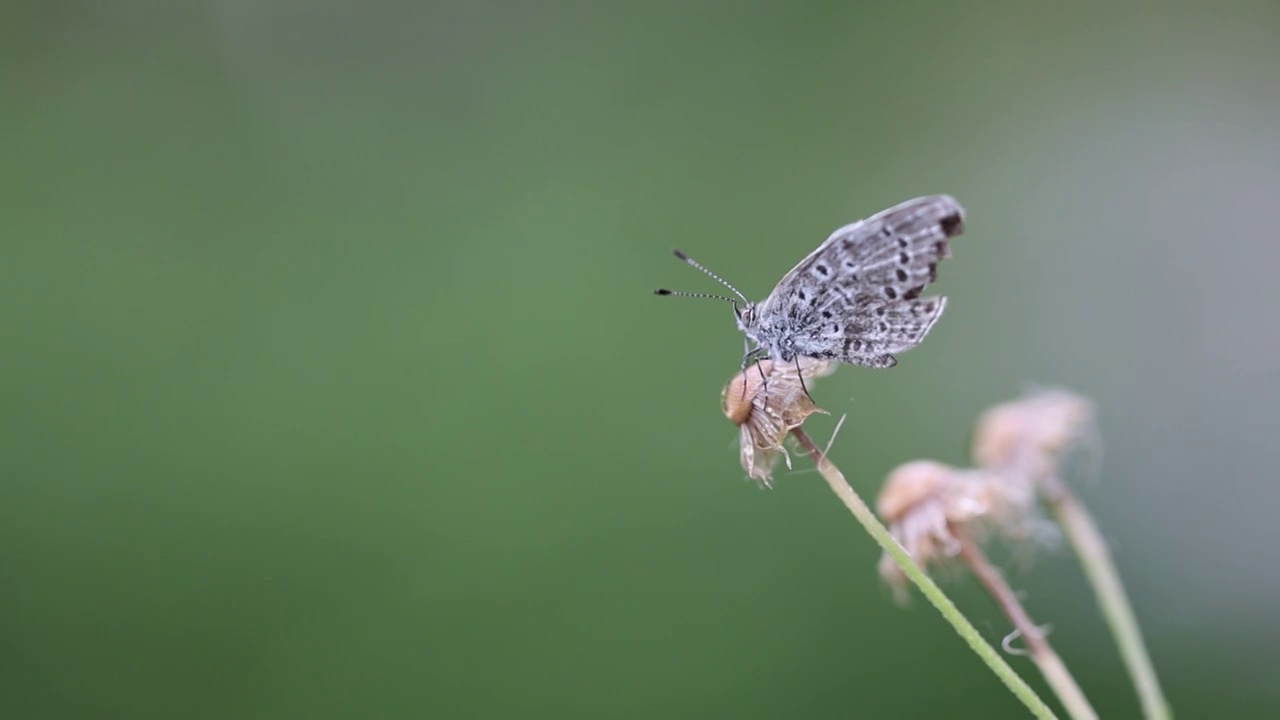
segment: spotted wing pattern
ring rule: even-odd
[[[950,255],[948,240],[964,232],[964,210],[952,197],[941,195],[914,199],[839,229],[785,276],[756,310],[755,340],[773,357],[788,360],[799,354],[871,367],[892,367],[896,362],[893,353],[909,350],[921,342],[945,309],[945,297],[920,297],[926,285],[936,279],[936,263]]]

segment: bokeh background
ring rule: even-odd
[[[947,191],[965,203],[970,220],[938,282],[952,304],[926,343],[889,372],[846,368],[814,389],[822,405],[847,419],[831,453],[868,498],[896,464],[923,456],[963,464],[972,418],[1033,384],[1065,385],[1098,401],[1105,448],[1099,476],[1077,486],[1108,534],[1178,717],[1269,717],[1279,699],[1276,445],[1280,322],[1273,306],[1280,245],[1280,9],[1275,2],[976,3],[474,3],[124,0],[6,4],[1,25],[0,192],[0,715],[6,718],[493,717],[1023,717],[1026,713],[923,601],[901,610],[873,574],[878,552],[803,461],[766,493],[745,479],[717,395],[740,361],[741,339],[724,304],[654,298],[651,288],[717,289],[668,253],[678,245],[757,298],[835,227],[916,195]],[[1137,717],[1139,705],[1073,557],[1047,551],[1010,575],[1104,717]],[[1010,629],[985,597],[961,577],[946,586],[992,641]],[[825,438],[836,418],[810,423]],[[1011,659],[1040,688],[1031,664]]]

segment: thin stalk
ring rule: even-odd
[[[818,470],[836,495],[885,552],[891,556],[907,576],[952,626],[957,633],[1011,691],[1031,712],[1034,716],[1043,720],[1056,719],[1055,714],[982,636],[892,536],[871,510],[847,482],[842,473],[825,455],[801,428],[795,427],[790,432],[815,462]]]
[[[1040,628],[1033,622],[1000,571],[992,565],[979,546],[960,524],[952,524],[949,529],[959,542],[960,558],[988,591],[1026,643],[1030,657],[1040,670],[1072,719],[1079,720],[1097,720],[1098,716],[1056,652],[1048,642]]]
[[[1067,536],[1093,589],[1104,617],[1118,645],[1120,653],[1137,690],[1144,716],[1148,720],[1171,720],[1172,714],[1143,641],[1139,626],[1105,541],[1089,513],[1062,482],[1053,477],[1042,481],[1041,488],[1046,502]]]

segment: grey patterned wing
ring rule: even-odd
[[[873,367],[890,367],[897,362],[891,354],[918,346],[945,309],[945,297],[919,298],[924,287],[936,279],[936,263],[950,255],[948,240],[964,232],[964,210],[951,196],[940,195],[916,198],[839,229],[788,274],[761,307],[762,314],[810,319],[794,326],[795,349],[799,353]]]
[[[898,362],[893,354],[913,348],[920,344],[945,310],[946,298],[939,296],[888,301],[862,296],[848,312],[848,321],[815,326],[814,331],[797,334],[795,343],[798,354],[838,360],[846,363],[875,368],[893,367]]]
[[[946,194],[912,199],[865,219],[839,228],[783,278],[760,307],[761,314],[785,314],[788,304],[808,302],[797,297],[797,289],[816,286],[825,294],[831,287],[849,302],[858,296],[869,295],[891,300],[916,297],[928,283],[936,279],[936,263],[950,255],[948,240],[964,231],[964,210],[955,199]]]

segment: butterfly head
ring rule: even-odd
[[[734,302],[733,307],[739,329],[745,333],[752,335],[758,317],[755,303],[747,303],[741,304]]]

